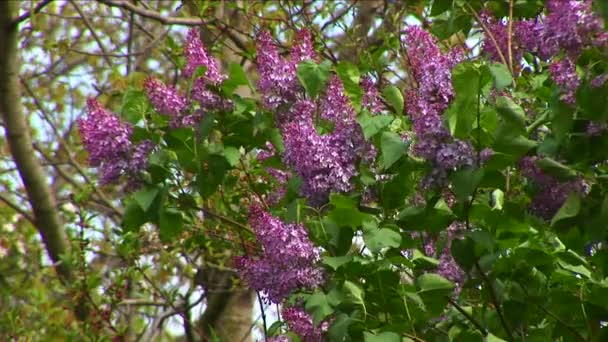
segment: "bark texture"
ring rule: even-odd
[[[26,190],[33,214],[34,223],[39,233],[60,280],[67,285],[71,285],[74,280],[74,276],[69,266],[61,261],[61,256],[67,253],[69,249],[67,238],[59,219],[55,202],[43,170],[36,157],[33,147],[28,125],[23,110],[19,80],[18,49],[18,25],[14,22],[20,2],[14,1],[0,1],[0,112],[3,121],[6,140],[22,181]],[[79,319],[84,319],[86,315],[86,309],[83,301],[79,300],[76,306],[76,313]]]

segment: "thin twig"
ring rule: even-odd
[[[84,24],[90,32],[93,38],[96,42],[99,47],[102,51],[104,55],[102,56],[105,60],[108,65],[112,67],[112,63],[107,55],[108,53],[100,39],[95,30],[92,26],[88,18],[78,5],[75,0],[70,0],[70,2],[75,9],[82,18]]]
[[[197,26],[203,25],[204,23],[201,19],[192,17],[169,17],[165,16],[158,12],[141,7],[133,4],[127,1],[113,0],[98,0],[98,2],[107,5],[111,7],[119,7],[125,9],[141,16],[161,22],[162,24],[169,25]]]
[[[508,67],[512,74],[514,73],[513,62],[512,40],[513,12],[513,0],[509,0],[509,10],[508,31],[508,39],[507,43],[508,55]]]
[[[475,265],[483,281],[485,282],[489,292],[491,301],[493,303],[502,325],[510,340],[513,341],[515,340],[513,334],[512,336],[512,331],[501,309],[501,306],[499,302],[492,283],[490,279],[486,276],[478,262],[476,262]]]
[[[32,216],[26,211],[17,205],[15,204],[1,193],[0,194],[0,201],[4,203],[26,219],[27,220],[34,226],[35,226],[35,221],[33,216]]]
[[[480,324],[470,315],[452,299],[448,297],[448,302],[458,311],[470,322],[480,331],[483,336],[487,336],[487,332],[485,328]]]
[[[26,20],[34,14],[35,14],[39,13],[42,9],[53,1],[54,0],[43,0],[35,7],[33,11],[27,12],[15,19],[12,24],[14,26],[18,25],[22,22]]]

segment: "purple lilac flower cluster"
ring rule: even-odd
[[[371,114],[374,115],[380,114],[386,110],[386,106],[382,102],[377,86],[371,78],[367,76],[361,79],[361,87],[363,91],[363,95],[361,103],[363,107],[370,111]]]
[[[263,210],[259,205],[255,204],[250,209],[249,223],[253,229],[257,239],[262,247],[262,255],[237,257],[234,262],[241,276],[249,285],[253,289],[264,293],[268,300],[273,303],[279,303],[295,291],[299,289],[311,289],[317,287],[323,282],[324,276],[321,268],[317,267],[316,263],[320,260],[320,252],[309,239],[306,229],[300,224],[287,224]]]
[[[314,326],[312,318],[308,313],[301,308],[297,307],[284,307],[281,312],[282,318],[287,324],[288,328],[299,336],[302,342],[321,342],[325,340],[323,336],[327,331],[329,327],[329,323],[327,321],[323,322],[318,326]]]
[[[466,274],[455,261],[451,253],[451,244],[454,239],[460,239],[465,228],[463,223],[455,221],[446,229],[446,241],[442,250],[438,254],[437,249],[438,238],[425,238],[424,251],[427,256],[439,258],[439,264],[437,268],[436,273],[449,280],[455,283],[454,295],[458,295],[462,289],[465,279]]]
[[[547,15],[534,19],[513,21],[513,29],[512,50],[514,67],[518,66],[524,51],[535,53],[544,60],[550,60],[557,57],[564,51],[564,56],[551,62],[550,71],[552,78],[563,94],[562,99],[567,103],[574,104],[574,94],[580,83],[578,76],[575,71],[574,63],[585,46],[595,46],[602,47],[608,45],[608,34],[605,30],[602,18],[592,12],[592,0],[549,0],[546,5]],[[501,61],[500,54],[506,59],[508,55],[508,26],[506,22],[499,22],[488,12],[483,12],[480,16],[484,25],[494,39],[488,35],[483,42],[483,49],[493,60]]]
[[[532,199],[529,208],[531,213],[546,220],[550,220],[557,212],[571,193],[576,192],[584,196],[589,191],[588,186],[582,179],[575,179],[570,181],[562,182],[553,176],[548,174],[537,165],[538,157],[532,157],[528,156],[523,158],[519,164],[520,169],[523,175],[537,187],[538,191]]]
[[[322,204],[326,201],[331,191],[346,192],[352,189],[351,178],[357,174],[356,161],[363,156],[373,154],[372,148],[364,142],[361,130],[356,120],[355,111],[344,91],[343,84],[337,76],[332,76],[329,80],[324,94],[317,100],[305,98],[296,76],[297,64],[304,60],[315,59],[310,34],[304,30],[299,32],[291,52],[291,59],[287,60],[279,55],[270,35],[266,32],[261,33],[258,39],[258,54],[257,59],[259,76],[258,88],[262,94],[264,106],[275,111],[285,146],[283,160],[302,180],[301,193],[314,205]],[[331,132],[320,134],[316,127],[320,120],[325,120],[333,125]],[[365,101],[376,110],[380,108],[378,96],[377,92],[368,96]],[[374,83],[367,82],[367,86],[371,89]]]
[[[317,57],[313,49],[310,33],[306,30],[301,30],[296,35],[295,43],[291,51],[291,59],[288,60],[280,56],[277,48],[269,32],[265,31],[261,32],[257,39],[257,55],[256,60],[259,79],[257,84],[259,90],[262,94],[262,102],[269,109],[275,109],[281,105],[290,103],[294,101],[301,90],[296,74],[297,67],[298,63],[307,60],[313,60]]]
[[[127,189],[135,189],[139,182],[139,173],[147,167],[147,159],[154,146],[152,142],[147,140],[135,145],[129,140],[132,133],[132,125],[122,122],[116,115],[105,109],[96,99],[91,98],[87,99],[87,117],[78,119],[79,135],[89,155],[88,160],[90,165],[100,168],[101,175],[100,184],[107,184],[116,183],[123,174],[128,177]]]
[[[182,75],[188,78],[193,77],[198,67],[205,67],[205,74],[195,79],[190,93],[192,100],[197,101],[199,105],[199,109],[188,110],[192,107],[189,99],[173,87],[165,85],[161,81],[151,78],[146,79],[144,87],[151,103],[160,114],[168,115],[172,118],[169,124],[171,128],[190,127],[196,127],[207,110],[229,110],[231,106],[230,102],[213,92],[208,87],[220,85],[227,76],[220,74],[217,62],[207,53],[201,40],[197,29],[194,28],[188,31],[184,49],[186,60]]]
[[[433,170],[423,183],[424,188],[434,185],[445,185],[448,172],[466,166],[473,165],[474,157],[473,150],[468,143],[452,138],[443,124],[441,116],[455,95],[451,82],[451,68],[462,60],[463,56],[459,49],[447,54],[442,53],[431,35],[420,27],[412,26],[406,30],[405,44],[408,48],[408,56],[412,74],[418,84],[418,88],[408,91],[407,111],[413,123],[413,127],[417,140],[414,146],[414,153],[430,162]]]
[[[576,72],[576,67],[570,58],[566,57],[561,60],[551,63],[549,67],[549,71],[552,78],[561,91],[562,95],[560,97],[565,103],[574,104],[575,100],[576,91],[580,83],[580,80]]]

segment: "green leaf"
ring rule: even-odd
[[[196,181],[199,193],[205,199],[212,195],[223,181],[230,166],[225,157],[218,155],[210,155],[206,161],[206,165],[200,172]]]
[[[163,210],[162,209],[159,218],[159,236],[162,242],[166,242],[170,241],[181,233],[183,228],[183,218],[181,213],[179,210],[172,208],[167,208]]]
[[[364,113],[358,117],[358,121],[362,128],[364,135],[365,139],[368,140],[379,132],[385,127],[389,125],[394,119],[394,117],[390,115],[379,115],[373,116],[368,113]]]
[[[132,124],[136,124],[142,119],[143,119],[148,110],[149,105],[146,93],[144,91],[129,87],[124,93],[119,111],[121,115],[121,117]]]
[[[135,201],[141,208],[144,212],[148,210],[156,198],[159,193],[160,189],[157,187],[148,187],[150,188],[145,188],[136,192],[133,196],[133,198]]]
[[[360,73],[358,67],[353,64],[347,61],[341,61],[336,67],[336,72],[340,77],[343,83],[349,83],[358,85],[360,81]]]
[[[240,158],[241,155],[239,149],[236,148],[231,146],[229,146],[224,148],[223,153],[224,156],[230,165],[230,166],[234,167],[234,166],[238,165]]]
[[[143,224],[147,222],[147,219],[144,211],[139,204],[135,201],[128,201],[123,216],[122,221],[122,225],[126,231],[138,231]]]
[[[454,239],[451,246],[450,250],[452,255],[457,263],[465,270],[470,270],[474,265],[477,260],[474,249],[475,246],[474,241],[469,238],[462,239]]]
[[[454,193],[458,201],[463,201],[467,200],[469,196],[471,196],[479,184],[482,179],[484,174],[484,168],[476,169],[472,169],[468,168],[454,172],[451,177],[453,188]]]
[[[331,62],[325,61],[320,64],[316,64],[315,62],[309,60],[300,63],[297,68],[297,77],[309,96],[314,98],[318,95],[321,89],[323,89],[330,75]]]
[[[364,342],[401,342],[402,340],[399,334],[392,332],[386,331],[379,334],[375,334],[367,331],[365,331],[363,337],[364,335]]]
[[[198,133],[199,133],[201,139],[206,139],[209,135],[214,127],[215,127],[215,123],[216,115],[211,112],[207,112],[203,117],[199,125],[199,129]]]
[[[329,266],[334,270],[336,270],[345,264],[349,263],[353,260],[353,256],[351,255],[346,255],[342,256],[338,256],[334,257],[330,256],[323,256],[322,261],[323,259],[323,263]]]
[[[580,197],[576,192],[572,192],[558,211],[554,216],[551,221],[551,225],[555,225],[559,221],[577,216],[580,210],[581,205],[581,201]]]
[[[336,72],[342,81],[345,91],[353,103],[357,106],[360,104],[363,95],[360,85],[359,87],[360,77],[360,73],[358,68],[353,64],[347,61],[341,61],[336,67]]]
[[[577,176],[577,172],[569,167],[549,157],[544,157],[546,158],[541,159],[536,162],[539,167],[551,174],[563,180],[566,180],[574,178]]]
[[[451,8],[452,6],[452,0],[434,0],[432,6],[430,15],[433,16],[437,16],[445,12]]]
[[[525,120],[526,122],[526,116],[524,110],[511,99],[505,96],[497,97],[496,104],[496,109],[498,113],[507,125],[509,125],[511,129],[516,131],[520,133],[525,133],[526,131]]]
[[[228,74],[228,78],[222,83],[222,90],[227,94],[232,94],[237,87],[241,85],[245,85],[250,86],[249,81],[245,72],[240,64],[233,61],[229,66]]]
[[[476,98],[464,96],[457,96],[456,100],[449,106],[444,115],[447,119],[447,121],[450,132],[454,137],[463,139],[467,138],[471,130],[476,119],[477,102]]]
[[[379,252],[383,248],[388,247],[392,247],[396,248],[400,246],[401,242],[401,235],[397,232],[393,230],[386,228],[378,229],[375,225],[375,223],[371,225],[368,223],[371,221],[368,221],[363,224],[363,238],[366,245],[369,250],[374,253]]]
[[[316,290],[306,301],[305,306],[305,310],[312,314],[314,324],[318,325],[321,321],[334,312],[333,308],[330,306],[326,294],[319,290]]]
[[[396,114],[402,114],[404,107],[404,100],[403,95],[400,90],[396,87],[391,85],[385,88],[382,93],[384,98],[392,107],[395,111]]]
[[[358,286],[354,283],[350,281],[346,280],[343,285],[342,290],[344,297],[345,302],[360,306],[365,314],[366,316],[366,310],[364,298],[364,291]]]
[[[485,342],[506,342],[506,341],[496,336],[491,333],[487,333],[489,334],[485,337]]]
[[[404,142],[400,136],[396,133],[387,131],[382,133],[381,138],[381,147],[380,166],[385,169],[389,168],[392,165],[404,155],[408,147],[408,143]]]
[[[504,64],[500,63],[492,63],[488,67],[493,77],[494,81],[494,87],[499,91],[511,85],[513,81],[511,74],[508,68]]]
[[[450,291],[454,288],[454,284],[448,280],[437,274],[431,273],[426,273],[416,278],[416,284],[420,290],[419,292],[425,292],[441,290],[442,291]]]
[[[348,331],[349,326],[353,323],[354,320],[346,314],[340,313],[335,319],[332,323],[327,333],[330,341],[347,341],[349,336]]]

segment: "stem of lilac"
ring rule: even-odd
[[[265,342],[268,342],[268,338],[267,323],[266,318],[263,301],[259,292],[260,291],[256,291],[256,293],[261,312],[261,316],[263,324],[264,336],[264,338]]]
[[[509,337],[510,341],[514,341],[515,340],[510,327],[502,311],[492,283],[485,273],[483,271],[480,266],[478,260],[475,265],[482,279],[486,284],[492,303],[493,303],[502,325],[506,333]]]
[[[484,337],[488,334],[485,328],[479,323],[461,307],[452,299],[448,297],[448,302],[460,313],[477,328]]]
[[[513,0],[509,0],[509,9],[508,30],[508,38],[507,36],[508,41],[507,42],[508,56],[509,70],[510,68],[512,75],[514,71],[513,64],[512,43],[512,35],[513,13]]]

